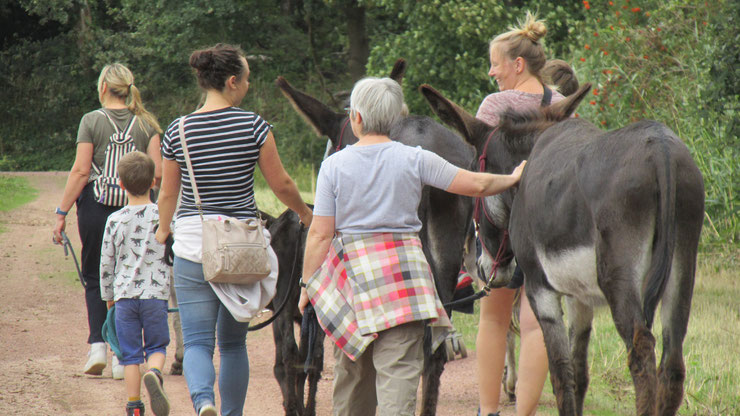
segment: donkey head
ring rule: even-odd
[[[491,126],[475,117],[459,106],[449,100],[429,85],[425,84],[420,87],[420,91],[427,101],[435,114],[445,123],[459,131],[464,139],[476,148],[479,158],[484,152],[491,165],[486,167],[489,172],[502,173],[507,172],[527,157],[536,139],[537,135],[554,124],[571,116],[586,94],[590,90],[591,84],[585,84],[574,94],[559,102],[547,107],[523,111],[510,110],[501,115],[501,123],[497,126]],[[504,158],[500,158],[499,152],[506,152],[512,160],[504,166],[497,166],[496,161],[504,162]]]
[[[511,172],[520,162],[528,157],[539,134],[554,124],[567,118],[573,113],[582,99],[590,89],[590,84],[583,85],[576,93],[557,103],[547,107],[523,111],[510,110],[501,115],[499,126],[491,126],[475,117],[459,106],[449,100],[430,86],[425,84],[420,87],[420,91],[428,102],[434,112],[445,123],[459,131],[465,141],[474,146],[481,165],[479,169],[489,172],[502,174]],[[494,259],[494,254],[501,251],[503,259],[511,255],[511,249],[505,246],[504,230],[508,229],[509,216],[515,190],[511,189],[501,194],[481,199],[476,210],[480,214],[476,220],[479,224],[479,235],[483,248],[479,262],[480,274],[489,278],[493,275],[493,265],[499,261]],[[511,280],[513,269],[511,264],[503,262],[493,284],[494,288],[504,286]]]
[[[314,130],[319,137],[328,136],[332,143],[332,153],[350,144],[356,143],[358,139],[352,131],[348,116],[345,112],[337,112],[327,105],[312,97],[292,87],[284,77],[279,76],[275,83],[294,108]],[[406,69],[406,61],[402,58],[397,60],[389,76],[400,84]]]

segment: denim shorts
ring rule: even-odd
[[[121,365],[130,365],[141,364],[154,353],[160,353],[165,354],[170,341],[168,322],[168,306],[167,301],[155,299],[120,299],[116,302],[115,319],[117,336],[122,357],[119,361]]]

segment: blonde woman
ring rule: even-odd
[[[160,137],[161,129],[154,115],[145,109],[131,71],[124,64],[114,63],[104,67],[99,76],[97,88],[101,108],[85,114],[82,118],[78,130],[75,161],[69,174],[62,199],[55,211],[56,222],[53,231],[53,241],[58,244],[62,241],[61,232],[65,230],[67,214],[76,203],[79,235],[82,243],[81,260],[81,271],[84,282],[89,329],[88,342],[91,346],[84,369],[84,374],[101,375],[107,364],[107,347],[102,338],[101,329],[106,318],[107,310],[105,302],[101,300],[99,267],[104,228],[108,216],[122,207],[126,202],[115,205],[106,205],[103,196],[95,191],[96,179],[105,175],[106,155],[112,135],[122,131],[133,139],[133,148],[146,153],[154,160],[156,183],[158,187],[161,175]],[[119,366],[113,354],[113,378],[123,379],[123,366]]]
[[[508,108],[521,109],[534,108],[559,101],[565,98],[559,92],[548,91],[543,82],[542,72],[547,62],[541,40],[547,31],[544,23],[528,12],[525,20],[520,26],[497,36],[491,41],[489,49],[490,67],[488,74],[497,81],[499,92],[488,95],[480,105],[476,117],[493,126],[498,125],[500,114]],[[497,416],[506,349],[506,336],[511,318],[516,287],[493,289],[488,296],[481,299],[480,309],[479,328],[476,344],[477,350],[480,407],[479,414],[486,416]],[[525,294],[522,288],[520,317],[521,345],[516,396],[516,415],[530,415],[535,413],[548,370],[548,364],[543,334]],[[520,286],[524,279],[516,279]]]

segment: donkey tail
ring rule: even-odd
[[[643,310],[648,329],[652,326],[657,305],[663,293],[670,276],[676,238],[676,226],[675,222],[676,214],[676,168],[672,158],[669,143],[671,138],[663,136],[663,137],[649,139],[648,142],[652,142],[657,145],[658,151],[654,153],[653,163],[656,169],[656,176],[658,188],[658,203],[652,252],[652,260],[648,272],[648,276],[643,297]]]

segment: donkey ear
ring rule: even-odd
[[[560,121],[570,117],[575,111],[587,93],[591,88],[592,83],[587,83],[580,87],[576,92],[562,100],[550,106],[546,110],[552,119]]]
[[[314,130],[318,136],[331,136],[334,131],[339,120],[343,118],[342,114],[335,113],[331,108],[312,97],[304,93],[293,88],[284,77],[278,76],[275,83],[294,108]]]
[[[482,138],[479,132],[489,130],[490,126],[474,117],[465,110],[449,100],[433,88],[427,84],[420,85],[420,91],[429,104],[433,112],[445,123],[457,130],[463,137],[466,141],[474,146],[479,147]]]
[[[404,77],[407,66],[405,59],[399,58],[394,65],[392,70],[390,74],[390,78],[396,81],[397,83],[402,84],[403,77]]]

